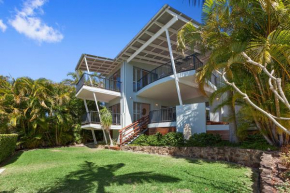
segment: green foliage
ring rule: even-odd
[[[15,133],[19,134],[19,139],[18,144],[20,148],[31,148],[52,146],[59,145],[65,145],[81,141],[83,131],[80,130],[81,115],[85,114],[83,102],[75,97],[75,88],[71,85],[60,83],[55,83],[49,80],[43,78],[34,80],[27,77],[22,77],[14,80],[9,78],[0,76],[0,133]]]
[[[258,134],[253,134],[255,135],[248,135],[246,139],[239,145],[239,147],[247,149],[251,149],[268,150],[277,150],[277,147],[269,145],[262,135]]]
[[[147,141],[148,137],[148,135],[143,134],[141,135],[135,140],[134,140],[132,144],[135,145],[147,146],[148,145]]]
[[[197,74],[197,80],[200,86],[201,91],[204,91],[204,87],[210,79],[213,73],[221,72],[225,72],[224,77],[231,83],[232,83],[243,92],[247,94],[249,99],[259,108],[276,117],[290,117],[289,110],[278,98],[271,90],[269,86],[269,77],[262,68],[255,65],[251,61],[258,63],[266,68],[268,72],[273,72],[273,76],[277,77],[281,83],[281,89],[285,93],[286,99],[290,97],[289,83],[290,81],[290,62],[289,58],[290,52],[290,1],[278,1],[228,0],[205,0],[202,13],[203,25],[196,27],[190,22],[183,26],[178,33],[178,49],[182,51],[186,51],[187,47],[199,49],[205,53],[211,53],[202,69]],[[266,114],[262,113],[245,101],[245,97],[240,94],[234,89],[232,84],[227,84],[222,80],[222,84],[218,86],[217,91],[212,95],[211,100],[226,93],[227,97],[218,107],[225,105],[239,105],[240,109],[239,113],[244,113],[238,121],[235,116],[232,116],[233,124],[242,123],[238,133],[242,141],[246,136],[245,128],[248,126],[243,123],[244,120],[247,124],[255,124],[268,142],[278,146],[289,143],[289,134],[284,131],[282,132],[277,124],[270,119]],[[279,123],[289,130],[290,121],[279,121]],[[233,127],[231,134],[237,134],[235,127]],[[231,115],[236,115],[233,107]],[[245,55],[252,59],[249,60]],[[273,81],[274,88],[276,83]],[[237,136],[231,136],[232,139]]]
[[[164,145],[170,146],[174,146],[179,147],[177,146],[182,146],[184,145],[184,141],[183,134],[179,132],[170,132],[168,133],[162,137],[162,140],[161,140]]]
[[[15,150],[16,146],[17,139],[18,135],[16,134],[0,134],[0,163],[7,158],[13,154]]]
[[[193,146],[202,147],[209,146],[213,146],[217,145],[222,142],[221,136],[220,135],[216,135],[205,133],[199,133],[201,134],[194,133],[189,139],[186,144],[188,145],[186,146]]]

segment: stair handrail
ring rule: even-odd
[[[134,131],[138,130],[138,128],[139,130],[141,126],[144,125],[144,122],[148,124],[149,120],[149,115],[144,117],[143,117],[134,122],[129,125],[125,127],[120,130],[119,129],[120,137],[120,145],[121,145],[125,142],[128,140],[124,140],[123,142],[123,138]],[[128,133],[124,135],[123,136],[123,132],[131,128],[132,128],[133,126],[133,130]],[[135,127],[137,126],[137,128],[134,128]]]

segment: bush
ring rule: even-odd
[[[147,141],[148,145],[153,146],[160,146],[164,145],[162,142],[162,134],[158,132],[156,134],[148,136]]]
[[[148,144],[147,140],[148,136],[144,134],[143,134],[142,135],[141,134],[138,138],[131,143],[134,145],[136,145],[147,146]]]
[[[1,162],[13,154],[15,150],[16,146],[17,139],[18,135],[16,134],[0,134],[0,162]]]
[[[261,134],[253,134],[255,135],[250,135],[242,142],[241,143],[239,147],[247,149],[251,149],[268,150],[275,150],[278,148],[268,144],[268,143],[265,139]]]
[[[203,147],[208,146],[215,146],[222,142],[221,136],[219,135],[217,135],[205,133],[196,134],[196,133],[190,137],[186,145],[189,146]]]
[[[163,136],[161,140],[163,145],[170,146],[183,146],[184,144],[184,138],[182,133],[178,132],[171,132],[167,133],[167,134]]]

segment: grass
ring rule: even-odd
[[[201,160],[192,160],[180,158],[174,158],[167,156],[150,155],[119,151],[91,149],[86,147],[66,147],[64,148],[58,148],[31,150],[16,154],[7,164],[3,166],[6,170],[0,176],[0,192],[105,192],[185,192],[252,192],[253,180],[256,174],[249,168],[237,165],[220,162],[209,162]]]

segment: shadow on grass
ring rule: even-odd
[[[58,179],[58,180],[54,187],[46,188],[39,191],[40,192],[96,192],[101,193],[105,192],[105,188],[113,184],[117,185],[132,184],[150,183],[151,182],[170,183],[179,182],[181,179],[173,177],[167,175],[155,174],[152,172],[137,172],[120,175],[116,175],[113,173],[126,165],[122,163],[103,166],[98,166],[92,162],[85,161],[85,163],[81,164],[79,170],[71,172],[62,179]]]
[[[216,188],[216,189],[220,189],[227,192],[236,192],[234,191],[243,192],[247,192],[250,190],[245,187],[245,186],[246,185],[240,182],[241,181],[235,182],[234,186],[232,183],[227,183],[223,181],[218,180],[214,181],[211,179],[206,178],[202,176],[197,176],[199,175],[189,173],[188,171],[183,171],[190,176],[195,178],[193,179],[201,179],[201,182],[198,183],[202,183],[206,185],[210,185]],[[239,164],[223,161],[209,160],[192,158],[180,157],[178,158],[183,158],[187,160],[189,163],[203,165],[201,164],[208,163],[221,163],[225,164],[227,168],[236,169],[238,169],[246,167]],[[251,187],[252,189],[251,191],[255,193],[260,191],[259,190],[259,173],[258,169],[252,168],[250,168],[252,173],[250,177],[252,182],[253,183]]]
[[[0,167],[4,167],[17,161],[23,153],[22,149],[21,151],[19,151],[15,152],[15,154],[5,160],[1,163],[0,162]]]

